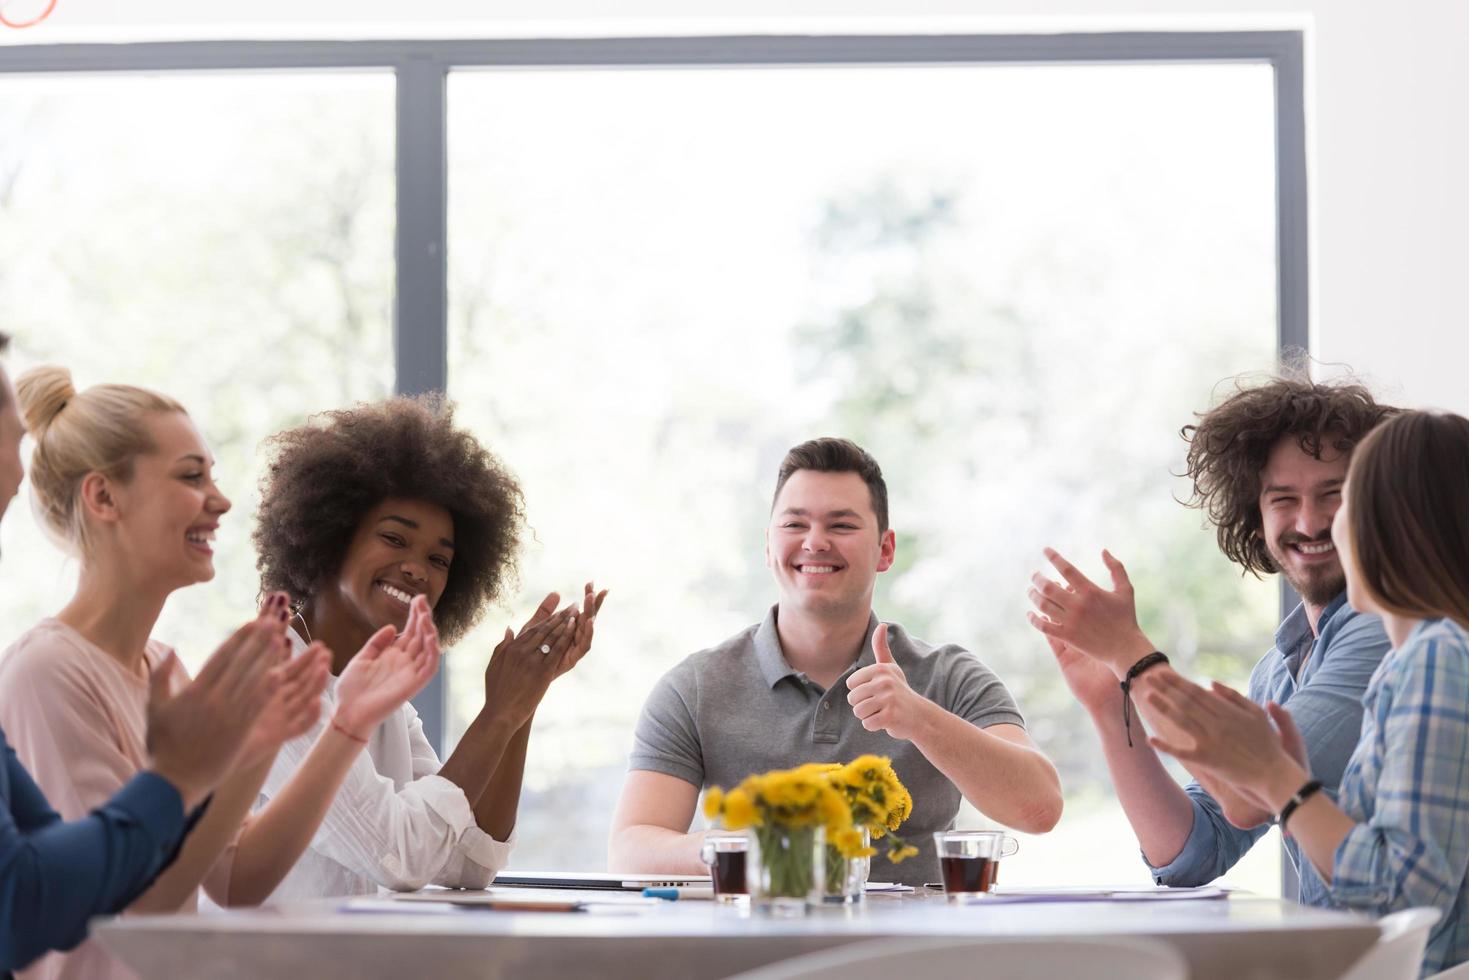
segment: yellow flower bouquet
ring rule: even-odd
[[[805,767],[750,776],[726,793],[717,787],[711,788],[705,800],[705,815],[731,830],[750,829],[753,853],[747,858],[752,900],[758,905],[778,909],[804,908],[807,903],[820,901],[824,877],[825,840],[851,828],[851,815],[844,799],[821,772]]]
[[[843,796],[850,810],[852,827],[829,838],[825,872],[827,900],[860,901],[864,892],[871,857],[877,852],[870,842],[887,837],[887,857],[895,864],[917,854],[918,850],[895,833],[912,811],[912,797],[897,776],[888,757],[864,755],[844,765],[830,764],[821,767],[826,778]]]
[[[893,833],[912,810],[912,798],[894,773],[888,758],[868,755],[846,764],[810,763],[797,768],[752,775],[727,792],[713,786],[705,798],[705,815],[730,830],[750,829],[758,856],[751,855],[751,894],[760,904],[772,904],[771,900],[819,901],[824,892],[843,896],[850,862],[876,854],[868,839],[889,836],[889,858],[896,862],[918,852]]]

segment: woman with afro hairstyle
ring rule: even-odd
[[[262,592],[283,591],[294,609],[287,637],[298,651],[317,641],[335,650],[355,650],[385,626],[405,630],[414,609],[426,604],[445,646],[460,640],[512,581],[524,507],[520,486],[499,460],[453,422],[452,407],[436,397],[399,398],[324,414],[274,437],[255,535]],[[454,887],[484,888],[505,864],[511,847],[532,716],[551,682],[574,666],[591,649],[594,617],[605,597],[588,584],[580,611],[573,603],[558,612],[559,596],[552,592],[518,633],[508,628],[486,668],[486,702],[447,761],[440,762],[413,707],[406,703],[374,729],[306,854],[275,892],[275,898],[375,894],[379,887],[411,891],[432,883]],[[287,784],[310,743],[310,733],[284,745],[261,792],[262,804]],[[330,718],[337,676],[352,658],[336,655],[323,697],[323,718]]]

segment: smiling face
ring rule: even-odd
[[[332,604],[356,620],[356,626],[369,634],[388,624],[401,629],[406,621],[409,605],[414,595],[425,594],[431,608],[436,606],[446,587],[454,552],[454,531],[452,515],[440,505],[420,500],[387,499],[368,512],[358,526],[337,573],[327,587],[334,593]]]
[[[1261,532],[1270,555],[1292,587],[1312,606],[1325,606],[1346,587],[1340,556],[1332,538],[1332,523],[1341,502],[1349,460],[1346,454],[1326,450],[1320,460],[1303,451],[1295,437],[1287,436],[1276,444],[1261,475],[1260,505],[1262,521]]]
[[[767,532],[766,557],[780,591],[782,609],[798,610],[827,619],[869,614],[876,574],[891,568],[895,550],[895,535],[890,529],[880,533],[867,485],[857,473],[799,470],[790,476],[775,501]]]
[[[203,438],[190,418],[181,412],[151,412],[143,420],[155,450],[133,457],[129,478],[113,480],[92,473],[83,481],[83,493],[102,533],[95,535],[100,547],[119,548],[129,568],[157,587],[172,590],[214,578],[212,543],[221,518],[232,506],[213,481],[213,459]]]

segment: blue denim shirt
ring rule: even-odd
[[[0,732],[0,975],[23,966],[50,950],[66,950],[85,940],[90,917],[118,912],[144,891],[175,856],[186,834],[203,812],[202,807],[186,818],[176,789],[154,772],[139,773],[113,797],[82,820],[64,823],[51,807]]]
[[[1319,635],[1313,637],[1303,604],[1298,606],[1276,630],[1274,647],[1254,666],[1248,694],[1258,704],[1273,700],[1287,708],[1304,739],[1312,773],[1335,799],[1345,768],[1356,747],[1362,731],[1363,695],[1391,644],[1378,617],[1357,613],[1347,604],[1344,592],[1325,607],[1319,620]],[[1221,807],[1196,781],[1185,787],[1193,806],[1193,827],[1183,848],[1170,864],[1152,868],[1155,881],[1160,885],[1193,886],[1204,884],[1226,873],[1270,827],[1268,823],[1246,830],[1230,825]],[[1311,905],[1332,905],[1327,886],[1288,836],[1284,845],[1300,879],[1299,902]]]

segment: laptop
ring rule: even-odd
[[[677,887],[712,883],[709,875],[662,875],[603,872],[502,871],[495,876],[492,886],[501,887],[640,891],[650,887]]]

